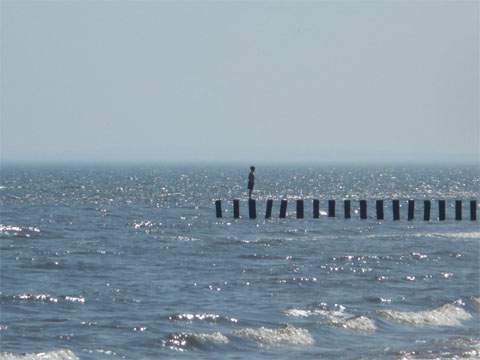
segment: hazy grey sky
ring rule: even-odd
[[[419,1],[403,2],[194,2],[44,2],[1,0],[1,154],[3,160],[191,161],[196,160],[242,161],[407,160],[473,160],[479,157],[479,2]]]

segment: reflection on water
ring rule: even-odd
[[[6,167],[0,173],[0,254],[1,258],[0,329],[2,359],[112,359],[155,359],[182,356],[188,358],[252,358],[352,358],[394,359],[403,358],[478,358],[480,345],[479,312],[479,252],[480,230],[477,222],[453,220],[453,199],[478,198],[480,176],[478,168],[465,166],[451,167],[256,167],[258,214],[263,214],[266,198],[275,198],[274,214],[278,214],[279,199],[305,198],[305,220],[295,220],[294,206],[289,204],[289,219],[232,219],[231,199],[241,198],[241,215],[246,215],[246,178],[249,168],[213,166],[146,166],[142,167]],[[385,221],[377,222],[373,214],[376,198],[401,198],[401,222],[392,222],[391,205],[385,204]],[[432,222],[423,222],[421,205],[416,208],[416,221],[406,222],[406,199],[432,199]],[[326,199],[339,199],[337,214],[343,213],[341,200],[352,199],[352,219],[326,218]],[[436,200],[447,199],[447,221],[438,223]],[[359,220],[357,199],[368,199],[369,219]],[[312,198],[321,199],[321,218],[311,219]],[[223,199],[225,218],[216,219],[213,199]]]

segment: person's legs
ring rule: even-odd
[[[249,199],[251,199],[252,195],[252,190],[254,189],[249,189]]]

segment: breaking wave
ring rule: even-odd
[[[173,333],[168,336],[163,342],[163,346],[167,347],[173,350],[182,351],[188,350],[201,349],[209,345],[218,345],[225,344],[229,343],[229,339],[226,336],[219,332],[214,332],[212,333]]]
[[[0,224],[0,238],[4,237],[8,238],[9,237],[14,237],[29,238],[40,233],[40,229],[36,227],[32,226],[26,227],[22,227],[15,225],[8,225]]]
[[[225,317],[217,314],[203,313],[194,314],[190,313],[179,313],[177,314],[173,314],[168,317],[169,320],[174,321],[198,321],[215,322],[213,323],[222,322],[226,322],[237,323],[239,319]]]
[[[286,316],[299,317],[321,316],[327,324],[350,330],[364,332],[375,332],[377,328],[373,320],[363,315],[357,316],[347,313],[344,306],[335,304],[335,305],[332,309],[325,304],[321,304],[319,307],[307,309],[289,309],[285,311]]]
[[[451,304],[446,304],[432,310],[413,312],[405,312],[393,310],[380,310],[376,312],[387,319],[403,323],[419,326],[459,326],[463,320],[467,320],[471,318],[471,315],[463,309]]]
[[[376,327],[375,322],[371,319],[365,316],[356,316],[346,319],[334,319],[330,320],[331,324],[350,330],[364,332],[375,332],[377,328]]]
[[[61,350],[56,350],[48,352],[18,354],[20,353],[0,353],[0,360],[80,360],[71,350],[65,349],[59,349]]]
[[[3,303],[4,301],[11,302],[34,302],[53,303],[57,303],[60,301],[76,303],[81,303],[81,304],[85,303],[85,298],[82,296],[74,296],[68,295],[59,297],[51,295],[47,293],[22,293],[24,294],[10,295],[0,295],[0,299]]]
[[[245,328],[234,332],[234,335],[247,339],[256,341],[260,346],[298,345],[309,346],[314,344],[315,342],[309,331],[302,328],[297,328],[291,325],[287,325],[284,327],[273,329],[263,327],[257,328]]]
[[[299,309],[295,308],[286,310],[285,313],[288,316],[301,317],[318,316],[322,316],[326,318],[339,317],[346,317],[350,315],[345,312],[345,306],[338,304],[334,304],[332,307],[325,303],[320,303],[319,305],[315,305],[309,306],[304,309]]]

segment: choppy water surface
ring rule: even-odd
[[[328,218],[296,220],[291,203],[288,219],[233,220],[230,205],[221,220],[214,217],[213,199],[245,198],[247,167],[206,166],[80,167],[41,167],[11,166],[2,168],[0,183],[1,314],[0,319],[1,359],[64,359],[253,358],[397,359],[402,358],[480,358],[479,223],[467,220],[453,221],[453,199],[479,198],[480,174],[478,168],[465,166],[449,167],[257,167],[257,199],[320,198],[323,212],[328,198],[353,199],[352,219]],[[358,199],[402,199],[401,222],[392,222],[390,204],[386,201],[385,222],[376,222],[371,201],[368,220],[358,220]],[[421,221],[422,207],[417,206],[415,222],[405,221],[407,199],[448,199],[447,222],[437,222],[436,201],[432,204],[432,222]],[[311,213],[311,201],[306,201],[306,216]],[[264,211],[264,200],[258,203],[259,215]],[[278,216],[278,200],[273,207]],[[246,214],[244,201],[241,213]]]

